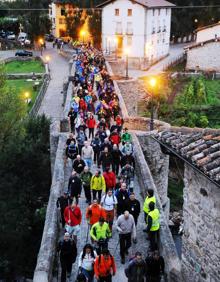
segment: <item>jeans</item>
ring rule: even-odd
[[[126,233],[128,234],[119,234],[120,246],[120,255],[123,260],[125,257],[126,250],[127,252],[131,245],[131,233]]]
[[[87,166],[90,168],[91,168],[92,164],[92,159],[90,158],[88,159],[84,159],[84,161],[85,161]]]
[[[119,172],[119,168],[120,164],[118,163],[114,163],[113,161],[112,166],[112,170],[115,174],[117,176]]]
[[[91,135],[93,139],[94,137],[94,128],[89,128],[89,139]]]
[[[94,162],[98,161],[96,162],[98,162],[99,157],[100,153],[100,151],[95,151],[94,149]]]
[[[88,280],[88,282],[93,282],[94,280],[94,271],[93,270],[91,271],[85,270],[87,269],[82,268],[82,273],[85,275]]]
[[[158,249],[159,230],[155,231],[150,231],[148,234],[150,242],[150,247],[151,251],[154,251]]]

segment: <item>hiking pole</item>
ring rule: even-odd
[[[88,237],[90,226],[90,224],[88,223],[87,233],[86,238],[86,245],[88,241]]]
[[[115,256],[116,251],[118,247],[120,240],[120,239],[119,237],[117,244],[113,253],[113,256]]]

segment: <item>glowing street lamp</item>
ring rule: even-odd
[[[83,45],[85,40],[84,39],[85,39],[84,36],[85,38],[86,32],[85,30],[81,30],[80,33],[80,37],[82,37],[83,38]]]
[[[50,56],[47,55],[45,58],[47,63],[49,63],[50,59]]]
[[[149,80],[149,84],[151,89],[151,111],[150,126],[150,131],[154,130],[154,113],[153,98],[155,97],[153,97],[155,93],[154,91],[157,85],[157,80],[156,78],[152,78]]]
[[[44,41],[41,37],[39,40],[39,42],[41,49],[41,57],[43,53],[43,49]]]
[[[25,92],[24,94],[27,105],[29,101],[29,92]]]
[[[127,46],[124,50],[124,53],[126,57],[126,79],[130,78],[128,76],[128,57],[130,53],[130,50]]]
[[[116,37],[114,38],[115,46],[115,60],[117,60],[117,56],[118,46],[118,38]]]

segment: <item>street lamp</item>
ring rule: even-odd
[[[118,46],[118,38],[116,38],[118,37],[114,38],[115,46],[115,60],[117,60],[117,56]]]
[[[128,47],[124,49],[124,52],[126,56],[126,79],[130,78],[128,76],[128,55],[130,54],[130,50]]]
[[[152,78],[149,80],[149,84],[151,89],[151,110],[150,125],[150,131],[154,130],[154,107],[153,103],[154,89],[155,89],[157,85],[157,81],[156,78]]]
[[[84,41],[85,38],[84,38],[86,34],[86,31],[85,30],[81,30],[80,33],[80,37],[82,37],[83,41],[83,45],[84,43],[85,39]]]
[[[43,48],[44,42],[42,38],[41,39],[40,37],[39,42],[41,49],[41,57],[43,53]]]
[[[27,105],[29,101],[29,92],[25,92],[24,94]]]

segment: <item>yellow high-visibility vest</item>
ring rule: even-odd
[[[154,210],[149,212],[148,215],[149,216],[152,218],[152,225],[150,229],[150,231],[155,231],[159,230],[160,226],[160,214],[158,209],[154,209]]]
[[[149,208],[149,204],[150,202],[154,202],[154,204],[156,204],[156,200],[155,196],[149,197],[147,196],[144,203],[143,207],[143,211],[148,214],[150,212]]]

